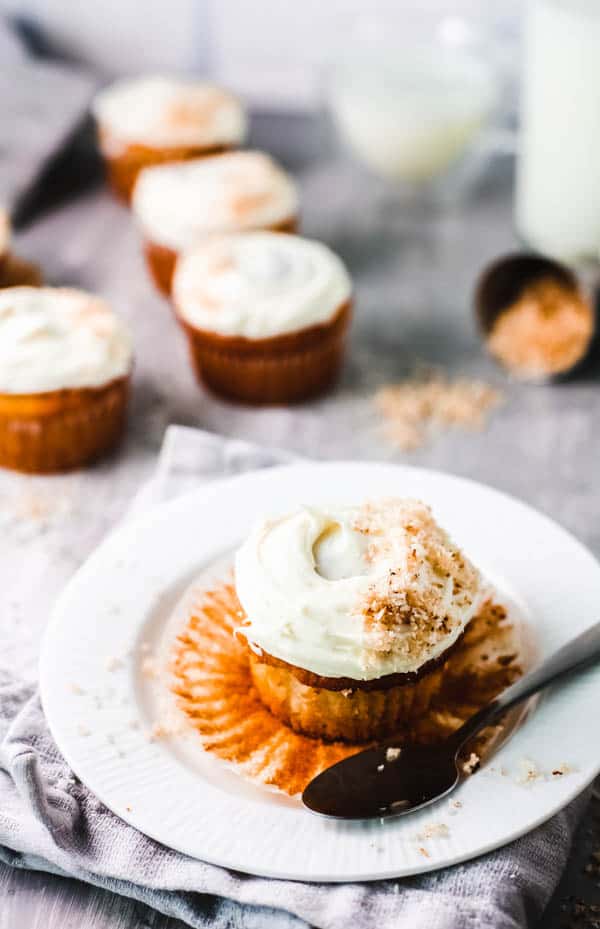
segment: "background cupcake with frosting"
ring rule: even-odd
[[[210,155],[239,146],[245,140],[247,125],[245,110],[237,98],[225,90],[207,82],[157,76],[147,76],[117,82],[102,90],[95,98],[92,109],[96,121],[100,148],[105,160],[109,182],[118,196],[128,202],[139,171],[144,167],[163,162],[177,161]]]

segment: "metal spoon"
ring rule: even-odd
[[[449,794],[465,776],[458,758],[467,741],[511,708],[564,676],[589,666],[600,660],[600,622],[580,635],[516,682],[475,714],[442,743],[435,745],[401,744],[401,740],[388,740],[375,748],[366,750],[337,763],[314,778],[305,789],[302,798],[305,805],[314,812],[325,816],[344,819],[361,819],[402,815],[422,808]]]

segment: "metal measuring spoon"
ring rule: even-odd
[[[314,778],[304,790],[302,801],[312,811],[325,816],[343,819],[361,819],[402,815],[418,810],[449,794],[463,778],[459,756],[467,741],[511,708],[564,676],[583,669],[600,660],[600,622],[580,635],[508,688],[464,723],[456,732],[437,745],[402,744],[393,739],[337,763]]]
[[[544,380],[566,375],[579,365],[588,353],[596,328],[595,300],[598,287],[598,274],[595,268],[581,266],[577,273],[567,265],[540,255],[516,251],[497,260],[484,270],[475,288],[474,305],[479,327],[492,354],[516,376],[526,380]],[[495,334],[495,328],[503,314],[516,309],[524,299],[530,306],[537,305],[542,320],[548,312],[549,290],[552,302],[562,301],[564,305],[576,308],[578,313],[587,313],[589,320],[589,332],[578,334],[579,343],[573,351],[573,332],[566,332],[563,337],[564,349],[568,355],[559,364],[551,355],[544,360],[538,357],[532,371],[530,355],[529,364],[523,359],[523,348],[527,357],[526,341],[536,335],[528,328],[513,336],[517,356],[504,357],[507,347],[505,343],[501,354],[491,348]]]

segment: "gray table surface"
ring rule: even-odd
[[[500,163],[465,204],[423,220],[412,208],[385,205],[377,184],[346,162],[330,157],[320,124],[308,118],[259,113],[254,120],[253,142],[273,152],[297,175],[302,191],[303,232],[325,240],[345,258],[356,283],[356,314],[348,362],[339,388],[324,400],[293,409],[247,409],[220,402],[197,388],[188,366],[184,342],[164,302],[154,294],[144,268],[137,234],[127,212],[99,187],[42,216],[16,239],[19,252],[41,263],[50,282],[78,284],[104,294],[129,321],[134,333],[137,357],[130,428],[120,453],[89,471],[51,479],[0,474],[0,560],[4,579],[0,643],[6,658],[18,647],[18,662],[34,675],[40,636],[50,604],[70,574],[125,511],[132,495],[152,470],[165,426],[170,422],[193,424],[218,432],[287,447],[318,458],[355,458],[406,461],[472,477],[519,496],[561,522],[600,555],[600,496],[594,492],[600,451],[600,364],[592,362],[576,378],[559,385],[529,387],[510,382],[484,355],[472,320],[471,295],[478,272],[492,258],[516,246],[511,218],[512,166]],[[483,433],[447,432],[416,452],[402,453],[387,444],[373,410],[372,395],[378,385],[403,378],[419,360],[440,365],[449,373],[480,377],[503,388],[507,399]],[[1,869],[0,874],[0,929],[110,929],[175,928],[176,923],[128,901],[72,881]],[[568,871],[543,921],[548,929],[565,925],[600,926],[600,915],[578,913],[577,898],[600,907],[599,877],[583,872],[592,851],[600,848],[600,801],[595,801],[578,835]],[[20,567],[24,553],[35,570],[36,583],[23,585]]]

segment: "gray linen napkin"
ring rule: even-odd
[[[465,865],[410,879],[336,885],[269,880],[229,871],[176,853],[147,838],[112,814],[77,780],[57,750],[47,726],[34,685],[19,680],[9,668],[0,669],[0,859],[14,866],[70,875],[143,902],[194,927],[253,929],[314,926],[320,929],[369,929],[375,925],[382,929],[449,929],[471,925],[510,929],[531,925],[539,918],[563,870],[575,827],[589,797],[585,794],[543,826],[509,846]],[[294,460],[289,454],[183,427],[169,427],[154,478],[134,501],[134,512],[217,478]]]

